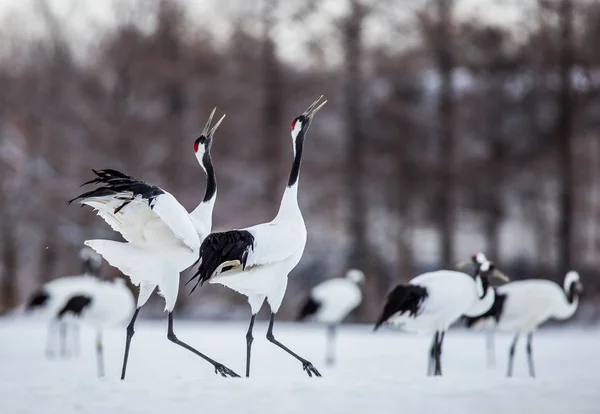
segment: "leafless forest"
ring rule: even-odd
[[[22,24],[6,15],[0,27],[0,310],[9,310],[22,303],[37,285],[52,278],[80,272],[77,253],[85,238],[118,238],[91,210],[65,204],[91,176],[90,168],[114,168],[167,189],[190,209],[202,199],[205,177],[192,152],[192,145],[213,106],[228,115],[215,137],[213,156],[219,188],[214,221],[214,230],[242,227],[271,219],[276,212],[292,158],[289,122],[321,93],[330,101],[316,116],[306,142],[299,198],[308,229],[307,250],[292,276],[280,315],[291,318],[304,293],[319,280],[341,275],[349,265],[366,270],[366,300],[354,320],[372,320],[391,284],[426,270],[451,266],[481,249],[511,278],[549,278],[559,281],[571,267],[581,273],[587,296],[578,317],[587,321],[599,317],[600,269],[600,2],[579,0],[487,1],[519,12],[519,20],[508,24],[456,13],[462,0],[380,1],[339,0],[339,10],[333,13],[318,1],[266,0],[250,2],[223,0],[223,17],[231,31],[217,31],[219,23],[197,24],[186,1],[117,1],[110,4],[113,23],[82,44],[48,2],[38,0],[32,12],[43,28],[40,36],[25,36]],[[192,295],[181,286],[179,314],[225,319],[246,314],[245,298],[218,286],[206,286]],[[105,263],[102,275],[113,278],[119,273]],[[159,300],[148,316],[161,312]],[[293,41],[282,34],[296,30]],[[283,51],[292,44],[298,52]]]

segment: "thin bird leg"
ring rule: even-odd
[[[336,329],[336,325],[332,324],[327,326],[327,348],[326,365],[333,366],[335,362],[335,345]]]
[[[58,326],[56,321],[52,320],[49,324],[47,333],[46,352],[46,358],[50,358],[54,357],[56,349],[55,347],[57,338],[56,334]]]
[[[303,363],[303,369],[311,378],[314,373],[317,377],[321,377],[321,375],[317,369],[312,365],[312,363],[296,354],[284,345],[275,339],[273,332],[273,328],[275,313],[271,313],[270,321],[266,337],[272,343],[279,347],[298,360]]]
[[[73,355],[78,356],[79,356],[80,352],[80,328],[78,323],[77,323],[72,326],[71,331],[72,332],[71,337],[71,342],[73,347],[72,350]]]
[[[512,344],[509,350],[509,357],[508,364],[507,377],[512,377],[513,373],[513,366],[515,350],[516,345],[518,341],[519,335],[519,333],[516,333],[513,340]]]
[[[232,370],[208,357],[187,344],[179,340],[174,333],[173,328],[173,312],[169,312],[168,317],[168,329],[167,338],[172,342],[182,347],[199,356],[214,366],[215,370],[215,373],[218,373],[224,377],[230,376],[231,377],[239,377],[239,375],[232,371]]]
[[[252,332],[256,314],[253,314],[251,318],[248,330],[246,336],[247,345],[246,366],[246,377],[250,377],[250,368],[251,352],[251,348],[253,340]]]
[[[442,375],[441,364],[442,346],[445,334],[445,333],[446,332],[442,331],[439,336],[439,340],[437,344],[436,351],[436,366],[435,375],[439,375],[440,376]]]
[[[496,366],[495,351],[495,341],[494,337],[495,333],[493,329],[491,329],[486,332],[486,342],[487,358],[487,362],[488,368],[492,368]]]
[[[436,331],[433,337],[429,352],[428,365],[427,375],[429,376],[433,375],[435,367],[435,358],[438,339],[438,332]]]
[[[60,356],[62,357],[66,357],[67,355],[67,326],[66,322],[62,321],[59,322],[59,326]]]
[[[102,331],[98,329],[96,339],[97,366],[98,372],[98,377],[104,377],[105,373],[104,367],[103,350]]]
[[[127,332],[125,349],[123,363],[121,376],[121,380],[124,380],[125,378],[126,371],[129,354],[131,340],[135,332],[134,327],[135,322],[140,310],[139,306],[134,313],[130,322],[127,328]]]
[[[535,378],[535,374],[533,358],[532,353],[532,346],[533,332],[529,332],[527,338],[527,349],[526,347],[527,352],[530,377]]]

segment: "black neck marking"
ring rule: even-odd
[[[206,186],[206,190],[203,202],[207,202],[211,200],[214,196],[216,192],[216,178],[213,167],[211,158],[209,150],[204,153],[202,161],[206,171],[207,177]]]
[[[575,286],[577,284],[573,283],[572,283],[569,288],[568,292],[566,292],[567,300],[571,305],[577,296],[577,294]]]
[[[301,130],[298,135],[295,142],[295,155],[287,186],[291,187],[296,184],[299,176],[300,170],[301,161],[303,149],[303,145],[305,130]]]
[[[98,267],[91,258],[83,261],[83,273],[95,276],[97,276],[98,272]]]

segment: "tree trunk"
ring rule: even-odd
[[[562,0],[560,7],[561,50],[560,55],[559,69],[561,85],[558,98],[559,113],[557,126],[558,140],[558,163],[560,178],[559,211],[559,227],[558,231],[559,247],[559,269],[563,275],[571,268],[573,259],[572,252],[573,235],[572,228],[573,209],[574,205],[574,178],[572,160],[573,114],[575,104],[571,84],[570,75],[573,62],[572,28],[573,20],[573,8],[571,0]]]
[[[263,52],[262,56],[263,94],[262,116],[263,128],[263,159],[267,161],[263,164],[268,168],[264,191],[269,207],[277,208],[280,202],[282,177],[282,146],[284,142],[280,137],[283,101],[282,96],[282,76],[276,51],[276,47],[272,36],[274,13],[277,6],[277,0],[264,0],[263,9]]]
[[[57,252],[58,246],[56,236],[56,227],[51,223],[47,223],[44,227],[41,248],[42,249],[39,267],[38,280],[40,285],[45,283],[53,279],[57,262]]]
[[[343,37],[345,56],[346,76],[344,88],[345,92],[344,113],[348,139],[346,171],[345,176],[348,201],[348,233],[350,242],[348,262],[350,267],[365,268],[368,260],[368,251],[366,217],[366,198],[363,191],[362,180],[364,173],[364,162],[363,157],[365,149],[362,125],[361,103],[362,99],[360,66],[362,49],[361,42],[364,12],[357,1],[353,1],[351,14],[343,24]]]
[[[453,0],[438,0],[437,4],[438,10],[438,23],[435,47],[435,57],[441,78],[441,85],[439,93],[438,113],[440,149],[441,164],[439,182],[439,221],[441,265],[446,268],[451,268],[454,259],[453,244],[454,220],[454,205],[455,181],[454,177],[455,149],[456,144],[454,126],[455,114],[454,95],[452,77],[454,65],[453,47],[451,35]]]
[[[13,218],[5,216],[1,223],[1,227],[2,243],[3,247],[2,252],[3,273],[0,285],[0,313],[9,311],[18,305],[19,301],[18,294],[17,278],[18,266],[18,252],[16,228],[16,222]]]

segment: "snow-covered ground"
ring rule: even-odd
[[[93,332],[83,328],[81,357],[64,360],[47,360],[44,356],[45,326],[38,322],[19,319],[1,319],[0,324],[0,414],[139,413],[303,413],[410,413],[489,414],[494,413],[559,414],[600,413],[600,329],[554,328],[540,331],[533,342],[538,379],[527,378],[524,341],[520,344],[515,362],[516,378],[504,379],[509,335],[499,335],[497,339],[498,369],[486,369],[483,334],[454,330],[447,335],[443,358],[444,378],[426,378],[426,350],[430,341],[429,337],[386,330],[373,334],[371,326],[346,326],[338,333],[338,366],[327,369],[323,362],[324,333],[316,326],[279,323],[275,327],[276,337],[313,363],[324,374],[322,379],[308,378],[298,362],[265,340],[266,323],[256,323],[253,353],[252,379],[225,379],[214,375],[211,365],[166,340],[166,321],[139,321],[133,341],[127,381],[118,380],[125,334],[124,330],[112,330],[105,334],[107,378],[96,378]],[[179,337],[243,375],[245,356],[245,323],[176,322],[175,329]]]

